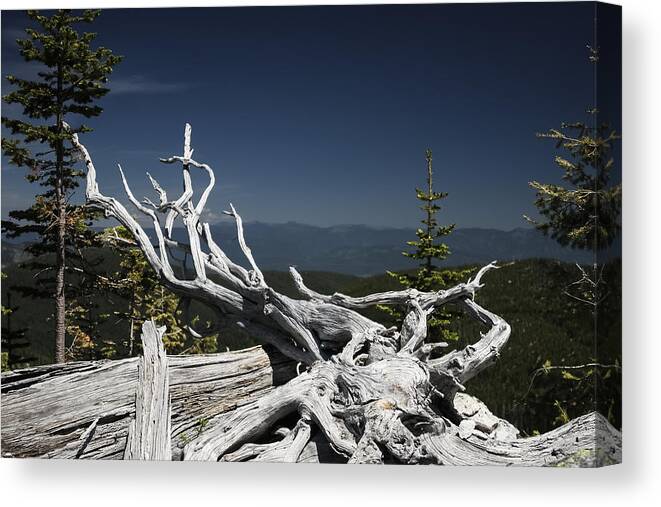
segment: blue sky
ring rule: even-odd
[[[282,222],[295,221],[317,225],[360,224],[414,228],[421,217],[413,187],[425,185],[425,148],[433,149],[436,189],[449,192],[439,219],[463,227],[511,228],[525,226],[522,214],[534,214],[534,192],[527,187],[528,180],[559,181],[552,144],[535,138],[535,133],[580,118],[593,100],[592,71],[585,46],[592,41],[594,5],[587,3],[526,4],[165,9],[106,10],[90,28],[99,34],[97,41],[125,57],[112,76],[103,115],[87,122],[95,129],[83,139],[96,162],[102,192],[124,198],[115,164],[122,163],[136,195],[153,195],[145,176],[146,169],[173,192],[181,188],[178,170],[158,162],[158,157],[181,154],[184,122],[192,123],[195,158],[215,168],[218,184],[207,207],[212,222],[232,201],[246,221]],[[32,72],[20,59],[13,41],[27,22],[23,12],[2,11],[2,74]],[[37,189],[26,182],[21,171],[2,163],[2,215],[31,201]],[[3,115],[16,112],[3,106]]]

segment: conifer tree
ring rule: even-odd
[[[398,280],[401,285],[408,288],[414,288],[421,291],[437,291],[454,285],[465,280],[471,270],[453,270],[440,268],[436,263],[447,259],[451,252],[449,248],[442,240],[454,230],[455,224],[441,226],[436,217],[441,208],[438,202],[448,196],[448,192],[435,192],[433,186],[432,150],[426,149],[427,173],[427,190],[416,189],[416,198],[423,203],[420,208],[424,213],[424,217],[420,222],[425,226],[416,230],[417,240],[410,241],[406,244],[416,250],[403,252],[404,256],[419,261],[419,268],[413,273],[399,273],[387,272],[390,276]],[[447,313],[434,313],[428,320],[429,335],[431,339],[446,340],[458,340],[458,334],[448,328],[451,316]],[[401,310],[382,306],[383,310],[392,316],[398,325],[403,321],[404,314]]]
[[[540,231],[556,240],[562,245],[596,252],[609,247],[620,232],[621,194],[621,184],[612,183],[611,173],[614,163],[612,152],[615,142],[621,138],[610,125],[598,122],[598,109],[594,107],[586,111],[591,120],[584,122],[562,123],[560,128],[537,134],[539,138],[555,140],[557,148],[562,150],[567,154],[555,156],[555,162],[562,172],[562,178],[568,184],[560,185],[531,181],[530,186],[537,191],[535,205],[543,218],[538,221],[525,217]],[[599,61],[596,51],[591,49],[591,61]]]
[[[102,237],[104,243],[112,249],[119,259],[118,270],[106,279],[107,290],[120,296],[126,304],[113,312],[116,319],[125,323],[128,328],[125,354],[131,356],[138,354],[139,336],[143,321],[153,319],[157,325],[167,327],[162,341],[166,350],[170,354],[193,353],[211,353],[217,350],[216,335],[205,333],[204,337],[195,337],[182,322],[187,317],[182,306],[181,298],[167,289],[161,284],[157,275],[149,265],[143,253],[131,239],[131,234],[122,226],[104,230]],[[190,323],[196,326],[200,325],[200,316],[193,316]],[[185,258],[181,265],[182,276],[186,276],[185,271],[186,264]],[[200,327],[209,328],[209,322]]]
[[[11,163],[27,170],[27,179],[45,188],[28,209],[10,212],[10,220],[3,222],[3,230],[10,238],[28,233],[37,234],[38,240],[29,246],[29,253],[42,260],[32,265],[53,278],[41,278],[44,289],[32,295],[53,297],[55,304],[55,362],[64,362],[65,356],[67,269],[68,263],[93,240],[93,234],[88,226],[93,216],[87,208],[74,205],[70,200],[82,173],[75,169],[76,153],[70,146],[72,132],[88,132],[90,128],[81,124],[70,131],[64,123],[97,116],[103,111],[95,102],[110,91],[104,86],[113,68],[121,59],[105,47],[91,48],[97,34],[77,31],[77,24],[93,22],[101,11],[87,10],[76,16],[68,10],[59,10],[47,16],[37,11],[26,11],[35,28],[26,28],[27,38],[17,40],[20,54],[26,61],[41,64],[37,79],[24,79],[10,74],[7,79],[13,90],[2,98],[8,104],[18,104],[24,109],[20,118],[2,117],[2,125],[10,131],[11,137],[2,138],[2,151]],[[43,254],[55,253],[55,260],[44,260]]]
[[[561,124],[559,128],[536,134],[538,138],[554,140],[561,154],[556,155],[554,161],[561,171],[565,184],[552,184],[533,181],[528,184],[536,191],[535,205],[541,217],[538,221],[525,216],[538,230],[556,240],[561,245],[592,252],[593,262],[587,269],[577,264],[579,278],[565,289],[565,294],[581,307],[589,308],[595,324],[593,340],[605,340],[599,335],[598,317],[604,322],[609,296],[621,295],[621,287],[612,272],[618,270],[604,263],[601,254],[612,245],[621,230],[622,186],[613,177],[614,162],[613,151],[621,136],[610,125],[599,120],[600,112],[595,105],[586,110],[587,120]],[[613,412],[621,399],[621,353],[611,353],[605,358],[604,344],[600,342],[600,357],[567,358],[580,365],[552,365],[548,359],[539,370],[547,374],[552,371],[560,371],[564,379],[574,383],[579,394],[572,392],[572,398],[587,397],[595,401],[595,393],[600,390],[602,408],[608,406],[608,419],[614,422]],[[589,60],[593,66],[596,80],[596,68],[599,62],[599,51],[588,45]],[[610,311],[615,315],[621,311],[621,302],[612,301]],[[562,416],[565,410],[556,399],[556,404]]]
[[[592,251],[594,258],[591,274],[580,268],[582,277],[575,285],[581,293],[569,295],[591,305],[595,313],[603,295],[600,287],[602,283],[598,262],[598,253],[611,246],[621,229],[620,220],[622,197],[621,184],[613,182],[611,173],[614,165],[613,151],[614,145],[621,137],[607,123],[599,123],[599,111],[595,106],[586,111],[589,117],[587,122],[562,123],[560,128],[537,134],[538,138],[555,140],[557,148],[565,153],[555,156],[555,162],[562,172],[562,178],[567,184],[563,185],[543,183],[534,180],[528,184],[536,191],[535,205],[542,217],[538,220],[523,216],[543,233],[550,236],[564,246]],[[598,50],[588,46],[590,53],[589,60],[595,67],[599,60]]]

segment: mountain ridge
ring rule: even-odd
[[[266,270],[285,271],[291,264],[302,270],[335,272],[363,276],[415,268],[417,263],[401,254],[407,249],[406,241],[415,240],[415,230],[406,228],[378,227],[356,224],[343,224],[324,227],[296,222],[272,223],[255,221],[244,223],[245,237],[261,269]],[[446,267],[485,263],[495,260],[502,262],[532,258],[551,259],[584,264],[592,263],[592,254],[588,251],[573,250],[562,246],[533,228],[520,227],[507,231],[489,228],[456,228],[453,233],[442,239],[452,251],[450,257],[439,265]],[[244,262],[236,237],[236,227],[232,221],[211,224],[212,235],[230,257],[239,262]],[[16,241],[3,240],[3,265],[10,263],[20,252]],[[175,228],[173,232],[173,238],[187,243],[187,234],[184,228]],[[607,257],[617,257],[622,247],[619,238],[611,252]]]
[[[408,249],[406,242],[416,239],[414,229],[390,227],[375,227],[357,224],[343,224],[324,227],[290,221],[285,223],[248,222],[244,224],[246,241],[250,247],[260,268],[270,270],[286,270],[291,265],[310,271],[326,271],[363,276],[415,268],[417,263],[401,254]],[[592,253],[563,247],[533,228],[520,227],[507,231],[489,228],[474,227],[457,229],[442,240],[450,247],[451,255],[440,265],[450,267],[479,263],[487,263],[493,260],[504,262],[532,258],[544,258],[584,264],[592,263]],[[212,224],[212,235],[231,258],[242,259],[233,222]],[[173,232],[175,239],[186,240],[186,233],[182,228]],[[619,239],[614,251],[619,255]]]

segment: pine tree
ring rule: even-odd
[[[560,128],[537,134],[538,137],[556,141],[556,148],[564,151],[566,156],[556,155],[555,162],[562,172],[562,179],[569,184],[565,185],[550,184],[533,181],[529,185],[537,191],[535,205],[543,218],[539,221],[525,217],[540,231],[556,240],[562,245],[596,252],[609,247],[620,232],[621,194],[621,184],[614,184],[611,180],[611,174],[614,163],[612,152],[615,143],[621,137],[606,123],[598,124],[598,109],[594,107],[587,110],[590,120],[585,122],[562,123]],[[596,50],[591,49],[591,61],[598,62],[598,55]]]
[[[138,352],[135,345],[140,343],[139,335],[144,320],[152,319],[160,326],[166,326],[163,342],[166,350],[170,354],[193,353],[215,353],[217,346],[215,333],[198,339],[190,334],[182,322],[185,318],[181,298],[164,287],[153,270],[149,265],[143,253],[132,240],[131,234],[122,226],[104,230],[102,237],[105,244],[111,247],[119,259],[118,270],[106,280],[108,285],[104,290],[108,290],[120,296],[127,303],[113,313],[116,319],[125,323],[128,327],[126,349],[126,355],[132,356]],[[191,318],[191,325],[198,326],[200,320],[199,316],[195,316]],[[181,268],[185,272],[185,258]],[[208,322],[202,329],[211,327]]]
[[[110,91],[104,85],[120,58],[104,47],[91,48],[96,34],[87,32],[79,33],[75,25],[90,23],[100,14],[99,10],[87,10],[76,16],[68,10],[59,10],[50,15],[44,15],[35,10],[26,12],[36,28],[26,28],[27,38],[17,40],[21,56],[27,61],[41,63],[41,69],[36,80],[23,79],[12,75],[6,77],[14,89],[2,98],[8,104],[17,104],[23,107],[23,115],[19,118],[2,117],[2,123],[11,133],[11,138],[2,138],[2,150],[12,164],[27,169],[27,179],[42,186],[45,190],[28,209],[9,212],[11,220],[3,222],[3,230],[10,238],[29,233],[37,234],[38,238],[27,250],[37,259],[32,267],[54,277],[42,280],[43,291],[37,291],[32,295],[53,297],[55,302],[55,362],[64,362],[65,357],[67,269],[69,262],[77,257],[82,262],[78,253],[93,241],[93,233],[88,227],[94,215],[86,207],[73,205],[69,200],[77,186],[82,173],[75,169],[76,155],[69,142],[73,132],[88,132],[89,128],[82,124],[70,131],[64,122],[99,116],[103,110],[94,103]],[[55,252],[54,262],[42,256]]]
[[[557,148],[562,149],[567,155],[556,155],[555,162],[563,172],[562,178],[568,185],[549,184],[532,181],[529,185],[536,190],[535,204],[542,218],[538,220],[523,216],[544,234],[550,236],[562,245],[593,252],[594,260],[590,273],[579,266],[581,278],[567,291],[570,296],[593,307],[594,313],[604,296],[603,281],[597,255],[613,244],[621,229],[620,220],[622,198],[621,185],[611,182],[611,172],[614,162],[612,155],[614,143],[621,137],[607,124],[592,126],[590,122],[561,123],[561,128],[538,134],[538,138],[555,139]],[[591,109],[586,112],[596,119],[597,109]]]
[[[622,186],[614,181],[612,175],[614,164],[613,149],[620,136],[608,123],[599,123],[599,110],[594,106],[587,109],[587,120],[561,124],[559,128],[536,134],[538,138],[555,140],[556,149],[563,151],[553,159],[562,172],[562,179],[567,183],[560,185],[533,181],[528,184],[536,191],[535,205],[542,217],[538,220],[523,216],[540,231],[564,246],[591,251],[593,258],[592,266],[587,269],[577,264],[579,278],[565,289],[565,294],[580,307],[589,308],[595,325],[593,340],[599,340],[598,316],[603,321],[609,297],[621,292],[618,281],[610,278],[608,267],[599,255],[611,246],[621,231]],[[614,423],[613,412],[621,399],[620,352],[609,358],[600,350],[600,357],[567,358],[582,365],[553,365],[547,360],[540,370],[547,374],[552,371],[560,371],[564,379],[574,384],[570,398],[587,397],[596,402],[595,393],[600,390],[600,402],[609,405],[607,416]],[[599,51],[588,45],[589,60],[593,66],[596,80],[596,67],[599,61]],[[615,315],[622,310],[614,300],[611,305]],[[556,399],[556,404],[561,415],[565,410]]]
[[[419,268],[413,273],[399,273],[387,272],[390,276],[398,280],[400,284],[407,288],[414,288],[421,291],[436,291],[449,287],[466,280],[472,270],[457,270],[443,269],[437,266],[435,261],[444,261],[451,254],[449,247],[441,240],[453,232],[455,224],[440,226],[436,217],[441,208],[437,202],[448,197],[448,192],[434,192],[433,184],[432,150],[426,149],[427,173],[427,190],[416,189],[416,198],[424,203],[420,208],[424,213],[424,217],[420,222],[425,226],[416,230],[417,240],[407,242],[408,246],[412,247],[416,250],[402,253],[407,257],[419,261]],[[430,340],[445,341],[458,339],[458,334],[448,328],[451,320],[451,314],[436,312],[428,320],[428,329]],[[401,309],[382,307],[381,309],[393,317],[397,325],[401,325],[404,315]]]
[[[611,246],[621,229],[620,220],[622,197],[621,183],[613,183],[611,175],[614,164],[612,153],[615,144],[621,137],[607,123],[598,123],[599,110],[592,106],[586,112],[590,119],[586,122],[561,123],[560,128],[537,134],[539,138],[556,140],[556,148],[567,154],[555,156],[555,162],[562,172],[562,179],[568,183],[564,185],[542,183],[534,180],[528,184],[536,191],[535,204],[542,218],[538,220],[523,216],[539,230],[565,246],[592,251],[594,258],[591,275],[581,268],[582,277],[575,285],[580,291],[580,295],[569,295],[591,305],[595,313],[602,296],[600,286],[602,282],[598,265],[598,253]],[[589,60],[595,67],[599,60],[598,50],[588,46],[590,53]]]

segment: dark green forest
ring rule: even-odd
[[[467,384],[468,391],[483,400],[496,414],[509,420],[527,434],[547,431],[596,408],[617,427],[621,426],[620,397],[621,370],[618,362],[621,355],[621,265],[619,260],[609,263],[604,270],[604,278],[608,281],[609,291],[598,314],[599,349],[595,350],[594,320],[589,307],[568,297],[563,291],[577,278],[577,266],[546,258],[507,263],[484,278],[485,286],[476,294],[476,300],[507,320],[512,327],[512,334],[499,361]],[[2,305],[16,308],[10,316],[3,315],[3,329],[22,330],[29,346],[20,352],[23,356],[32,358],[30,365],[53,363],[52,328],[53,301],[21,295],[14,287],[38,284],[36,273],[16,263],[2,268],[6,276],[2,284]],[[302,273],[309,287],[322,293],[342,292],[354,296],[401,288],[397,279],[386,274],[368,277],[314,271]],[[103,349],[108,357],[115,359],[127,356],[128,324],[113,315],[125,313],[128,302],[121,297],[99,294],[91,310],[98,315],[105,315],[97,329],[98,337],[112,345]],[[217,335],[214,343],[205,347],[207,352],[239,349],[259,344],[259,340],[230,327]],[[451,329],[459,335],[458,341],[449,343],[452,349],[478,340],[481,329],[471,318],[459,316],[451,322]],[[265,275],[270,286],[287,295],[296,297],[296,292],[288,272],[266,271]],[[103,259],[103,270],[112,273],[120,261],[109,251],[97,250],[92,254]],[[375,308],[365,310],[366,315],[389,326],[393,317]],[[193,313],[200,316],[200,321],[213,320],[211,312],[202,305],[193,306]],[[564,369],[557,366],[590,364],[617,365],[606,368],[593,366],[577,369]],[[599,399],[594,396],[595,382],[599,382]],[[105,354],[98,350],[94,358],[103,358]]]

